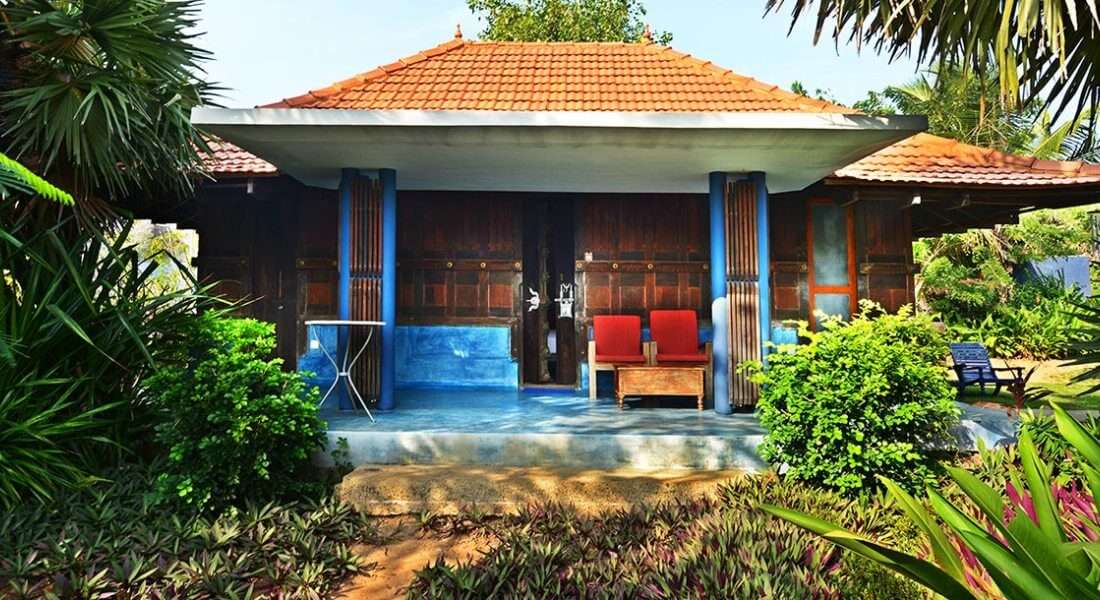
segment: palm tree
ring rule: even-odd
[[[997,73],[1000,94],[1009,106],[1023,106],[1042,95],[1046,107],[1053,107],[1055,121],[1067,106],[1074,106],[1076,115],[1087,109],[1095,111],[1100,95],[1100,10],[1097,0],[992,0],[977,2],[966,0],[913,1],[906,0],[790,0],[792,24],[811,12],[815,21],[815,43],[827,32],[838,44],[842,41],[868,45],[892,58],[911,56],[926,65],[949,64]],[[785,0],[767,0],[766,11],[777,12],[786,4]]]
[[[901,114],[925,114],[929,120],[929,132],[945,137],[1009,152],[1024,152],[1029,150],[1033,133],[1031,125],[1036,109],[1029,107],[1010,107],[997,96],[995,76],[984,76],[955,67],[933,68],[906,84],[886,88],[882,93]]]
[[[192,178],[201,167],[199,150],[206,147],[199,132],[190,125],[190,108],[208,101],[212,89],[199,78],[208,54],[193,44],[200,0],[17,0],[0,5],[0,149],[71,191],[84,215],[110,215],[109,204],[181,194],[192,190]]]

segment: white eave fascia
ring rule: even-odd
[[[732,129],[753,130],[858,130],[916,132],[925,130],[928,120],[922,116],[895,116],[879,117],[856,114],[786,112],[708,112],[704,113],[559,111],[383,110],[311,109],[277,108],[233,109],[201,106],[192,109],[192,122],[199,126],[321,126],[344,127],[547,127],[637,129],[702,129],[715,130]]]

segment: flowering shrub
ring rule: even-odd
[[[820,333],[804,332],[810,343],[782,349],[769,355],[766,366],[757,363],[744,366],[762,390],[757,412],[768,433],[760,451],[764,458],[777,465],[787,478],[810,482],[850,494],[878,486],[877,476],[885,476],[911,489],[919,488],[933,476],[935,449],[950,446],[950,428],[958,422],[958,411],[954,404],[955,391],[948,382],[943,361],[948,347],[927,316],[914,316],[907,307],[895,315],[882,314],[873,304],[863,303],[860,314],[847,323],[828,321]]]

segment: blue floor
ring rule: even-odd
[[[396,410],[384,413],[374,412],[376,422],[372,423],[362,411],[341,411],[329,406],[336,403],[330,399],[320,414],[328,423],[330,432],[513,433],[557,433],[599,435],[609,434],[697,436],[762,435],[763,431],[753,414],[719,415],[711,409],[696,411],[693,399],[627,399],[624,409],[620,410],[613,399],[590,400],[579,392],[553,393],[510,390],[445,389],[408,389],[397,391]]]

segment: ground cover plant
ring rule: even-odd
[[[955,391],[948,381],[944,361],[948,347],[927,316],[914,315],[907,307],[895,315],[884,314],[871,303],[863,303],[860,314],[847,322],[827,321],[820,332],[803,331],[806,344],[780,348],[769,356],[766,367],[759,363],[746,365],[754,381],[762,386],[757,415],[768,432],[760,450],[763,457],[774,464],[787,479],[809,482],[850,495],[878,487],[878,477],[887,476],[914,490],[935,477],[938,457],[951,445],[950,429],[958,422],[958,411],[954,404]]]
[[[102,483],[60,498],[47,508],[31,505],[5,512],[0,518],[0,598],[313,598],[328,597],[350,577],[372,569],[357,557],[353,546],[378,538],[374,524],[328,494],[296,501],[249,504],[219,513],[205,515],[193,510],[163,510],[150,495],[153,473],[142,470],[128,469],[110,474],[113,483]]]
[[[550,505],[530,507],[516,516],[489,522],[500,543],[485,557],[455,566],[438,561],[419,572],[406,593],[409,598],[786,598],[921,598],[920,592],[913,585],[860,558],[843,556],[792,525],[774,522],[753,508],[757,503],[785,501],[808,510],[820,510],[857,531],[885,542],[913,548],[916,530],[902,519],[900,511],[871,499],[852,500],[805,485],[781,481],[773,475],[738,477],[722,487],[714,498],[695,498],[613,512],[602,516],[582,516],[566,506]]]

